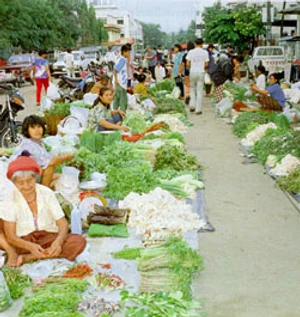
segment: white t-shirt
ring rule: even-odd
[[[166,75],[165,68],[161,66],[156,66],[155,69],[155,73],[156,81],[158,82],[162,81],[165,76],[166,78]]]
[[[74,65],[74,58],[72,54],[68,53],[66,53],[64,57],[64,62],[66,66],[66,68],[72,68]]]
[[[33,232],[36,231],[33,214],[22,194],[15,188],[10,196],[9,194],[10,201],[5,203],[6,207],[1,210],[0,218],[7,221],[16,223],[16,232],[17,236],[21,237]],[[56,221],[64,217],[64,214],[56,197],[54,192],[50,189],[42,185],[36,184],[37,201],[38,211],[37,223],[38,225],[38,230],[44,230],[50,232],[58,232]]]
[[[191,62],[190,72],[192,73],[196,73],[200,72],[201,73],[205,72],[205,62],[209,62],[209,56],[207,51],[201,48],[196,47],[196,48],[189,51],[186,58],[188,60]]]
[[[266,88],[266,76],[264,74],[260,74],[257,78],[256,83],[257,87],[261,90],[265,90]]]
[[[115,62],[116,58],[116,54],[113,52],[107,52],[105,56],[105,59],[107,63],[110,62]]]
[[[127,82],[128,78],[127,69],[127,59],[121,55],[119,59],[117,61],[113,69],[117,71],[118,82],[121,87],[125,89],[127,89]],[[115,77],[114,79],[114,84],[115,82]]]

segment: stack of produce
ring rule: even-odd
[[[8,287],[11,295],[12,299],[17,299],[24,295],[25,289],[29,287],[32,283],[31,278],[27,275],[22,273],[22,272],[19,268],[7,267],[3,267],[2,270],[3,273]]]
[[[258,112],[248,112],[242,113],[238,115],[234,123],[233,128],[233,133],[239,137],[242,138],[246,137],[247,134],[259,126],[271,122],[275,123],[278,128],[283,129],[288,129],[290,125],[288,120],[285,115],[280,114],[264,112],[263,110]]]
[[[244,146],[250,147],[252,146],[259,140],[263,137],[268,129],[277,129],[277,127],[272,121],[271,123],[260,125],[256,128],[247,134],[246,138],[244,138],[241,140],[241,144]]]
[[[279,129],[275,130],[271,129],[272,130],[268,130],[263,138],[257,142],[255,144],[252,151],[258,158],[261,163],[264,165],[269,155],[273,155],[280,156],[284,157],[285,155],[290,154],[300,159],[300,131],[286,130],[288,131]]]
[[[72,279],[62,279],[57,278],[53,279],[46,279],[43,284],[35,285],[32,294],[25,297],[24,303],[21,311],[19,317],[48,317],[83,317],[81,313],[76,313],[77,307],[81,300],[82,294],[88,286],[88,282],[84,280],[71,278]]]
[[[156,292],[160,291],[172,293],[177,291],[181,291],[185,300],[192,300],[192,294],[191,288],[192,278],[192,274],[203,269],[202,257],[195,251],[188,246],[187,243],[179,238],[174,237],[170,237],[167,241],[158,247],[146,248],[141,251],[141,256],[138,260],[138,269],[140,272],[141,279],[139,288],[140,292]]]
[[[130,211],[129,209],[116,209],[108,207],[101,206],[95,205],[94,210],[94,211],[89,213],[87,220],[89,224],[94,223],[102,224],[107,225],[123,224],[127,222],[127,217]]]
[[[282,177],[277,180],[277,184],[283,189],[289,192],[294,193],[300,194],[300,166],[299,166],[295,169],[287,176]]]
[[[119,202],[119,206],[122,208],[129,208],[131,211],[128,226],[136,228],[138,234],[155,237],[158,239],[167,232],[168,234],[181,235],[189,230],[200,229],[203,224],[200,220],[198,215],[192,211],[192,206],[183,201],[177,200],[172,194],[158,187],[156,189],[147,194],[130,193],[124,200]]]
[[[139,112],[132,112],[127,114],[123,124],[131,129],[131,133],[135,134],[143,132],[147,129],[147,124],[144,116]]]
[[[178,132],[183,132],[187,130],[187,126],[178,118],[177,117],[172,115],[173,114],[159,114],[161,115],[157,115],[154,120],[154,123],[158,123],[163,122],[167,124],[169,126],[171,131]]]
[[[153,112],[155,115],[164,114],[178,113],[183,114],[186,118],[187,114],[184,104],[179,100],[177,99],[171,99],[163,97],[159,97],[161,98],[156,98],[156,107]]]
[[[300,164],[300,160],[296,157],[292,156],[293,155],[288,154],[273,168],[269,171],[272,175],[281,176],[286,176],[296,169]]]
[[[127,291],[121,291],[121,304],[125,311],[125,317],[139,317],[143,316],[152,317],[168,317],[172,316],[189,317],[199,317],[204,316],[201,311],[201,304],[185,300],[183,297],[181,292],[176,292],[171,294],[163,292],[153,293],[134,294]]]
[[[175,86],[174,80],[172,79],[166,79],[161,82],[157,83],[156,84],[154,87],[151,87],[147,89],[148,93],[155,97],[161,97],[171,93]]]

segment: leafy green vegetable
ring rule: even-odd
[[[187,114],[185,106],[180,100],[176,99],[170,99],[163,97],[161,97],[156,99],[156,107],[153,112],[155,114],[174,113],[178,113],[183,114],[186,118]]]
[[[141,252],[142,248],[138,248],[138,247],[136,248],[126,248],[122,250],[117,252],[113,252],[112,254],[114,258],[118,259],[135,260],[141,256]]]
[[[161,138],[166,139],[176,139],[182,143],[183,144],[185,144],[185,142],[184,138],[182,134],[178,132],[168,132]]]
[[[81,293],[86,289],[88,282],[84,280],[76,279],[62,279],[56,278],[55,280],[47,281],[45,285],[37,286],[34,293],[25,297],[24,303],[21,311],[19,317],[51,316],[64,317],[82,317],[81,314],[76,313],[77,306],[81,299]]]
[[[91,151],[92,152],[96,153],[100,153],[103,149],[103,147],[107,146],[112,145],[116,142],[121,141],[121,133],[118,131],[111,133],[107,134],[96,132],[94,132],[86,130],[87,131],[84,131],[80,139],[80,146],[84,147]]]
[[[27,275],[23,274],[21,270],[19,268],[7,267],[3,267],[2,270],[3,273],[10,292],[12,299],[16,299],[24,295],[24,292],[26,288],[30,286],[32,282],[30,277]]]
[[[175,86],[175,83],[173,79],[165,79],[167,80],[163,80],[163,81],[156,84],[155,87],[151,87],[147,89],[148,93],[149,93],[155,97],[162,96],[160,95],[165,95],[169,93],[171,93]]]
[[[67,116],[71,114],[70,111],[71,104],[69,103],[56,103],[52,108],[46,111],[46,112],[50,114],[55,115]]]
[[[134,112],[127,114],[127,115],[124,121],[124,125],[130,127],[133,134],[144,132],[147,128],[147,124],[144,116],[139,112]]]
[[[258,158],[261,163],[265,164],[266,161],[269,155],[284,156],[290,154],[299,158],[300,158],[300,131],[286,130],[277,129],[277,130],[272,129],[268,129],[265,134],[263,138],[256,142],[252,150],[252,151]]]
[[[277,180],[277,184],[283,189],[289,192],[299,193],[300,195],[300,168],[299,166],[287,176],[282,177]]]
[[[180,147],[172,145],[166,144],[162,146],[157,150],[156,157],[155,170],[162,169],[171,169],[180,171],[181,170],[196,170],[200,168],[200,164],[195,156],[189,154],[187,151]]]
[[[121,303],[125,310],[125,317],[172,317],[170,316],[179,317],[199,317],[203,316],[200,303],[192,302],[184,300],[181,292],[176,292],[172,294],[164,292],[160,292],[152,294],[148,293],[140,294],[134,294],[124,290],[120,293],[121,295]]]
[[[108,189],[104,191],[104,195],[107,197],[116,199],[120,200],[125,198],[130,192],[143,193],[148,193],[156,187],[157,181],[153,176],[153,171],[151,165],[147,162],[140,161],[134,162],[124,164],[120,167],[113,166],[108,169],[107,174]]]

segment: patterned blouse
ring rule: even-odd
[[[91,130],[96,131],[99,124],[99,123],[102,119],[105,120],[112,117],[111,110],[105,106],[100,102],[96,105],[96,106],[91,109],[89,113],[88,124],[88,128]]]

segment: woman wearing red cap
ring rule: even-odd
[[[53,258],[66,258],[72,261],[83,251],[86,245],[86,240],[81,235],[68,234],[68,223],[53,191],[46,187],[37,183],[36,180],[40,173],[40,168],[34,159],[27,156],[20,156],[9,164],[7,172],[7,177],[12,181],[16,188],[12,193],[10,199],[6,204],[7,208],[3,208],[0,218],[4,220],[4,231],[7,241],[15,250],[15,255],[11,253],[11,258],[16,260],[14,264],[12,259],[8,265],[12,265],[19,266],[24,263],[40,259]]]

